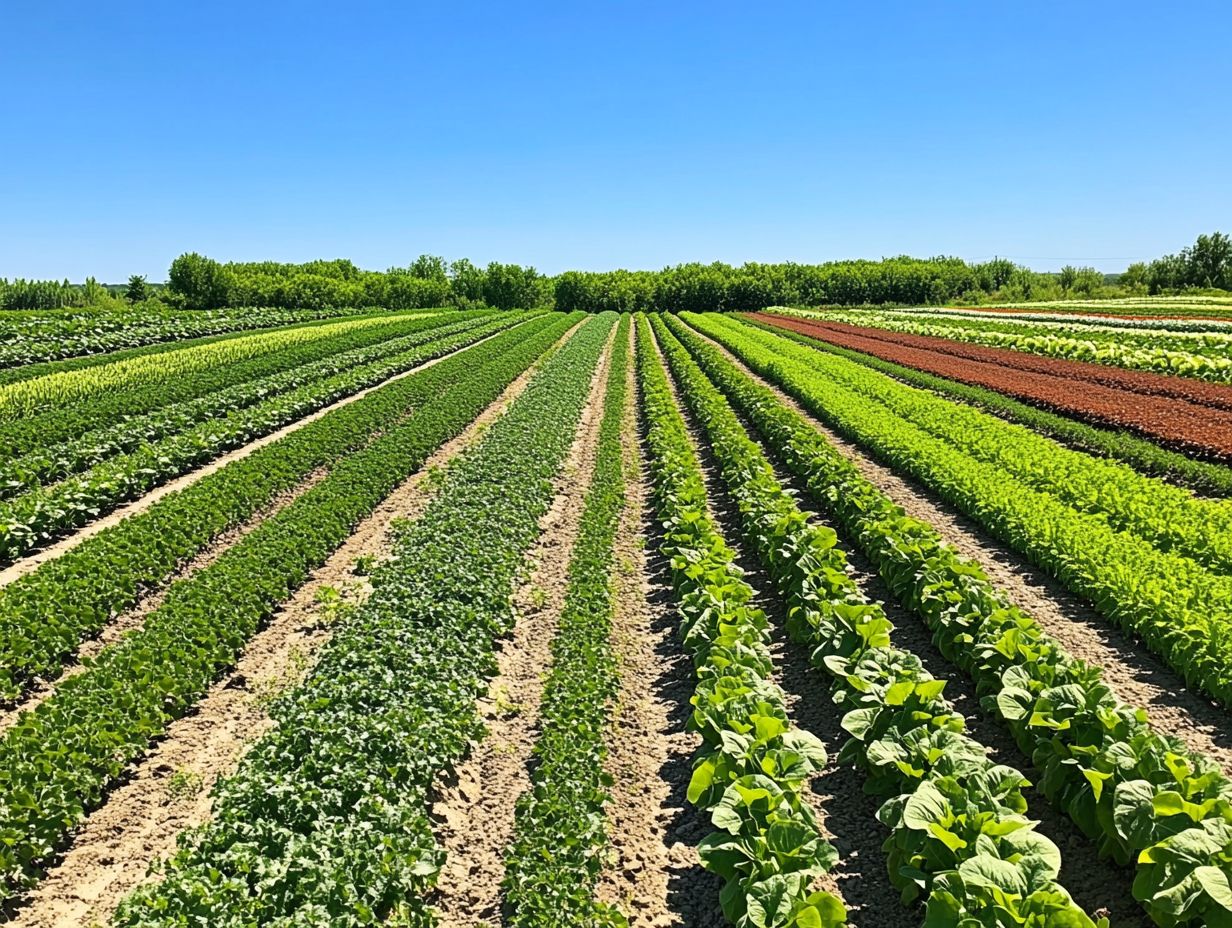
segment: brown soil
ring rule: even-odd
[[[264,710],[271,698],[295,683],[307,669],[315,652],[329,639],[329,625],[341,610],[366,600],[371,587],[353,572],[356,559],[387,556],[393,541],[392,524],[420,516],[435,492],[442,467],[476,441],[525,388],[541,361],[522,374],[465,431],[433,452],[419,472],[395,489],[249,643],[235,668],[212,686],[193,713],[173,723],[160,743],[134,767],[131,775],[81,827],[68,851],[42,884],[20,903],[12,923],[19,928],[60,928],[107,923],[118,902],[146,878],[149,861],[173,853],[177,834],[210,818],[212,785],[235,768],[245,749],[273,723]],[[340,595],[322,602],[318,598],[327,587]]]
[[[0,572],[0,587],[30,573],[42,564],[71,550],[89,538],[126,519],[148,509],[159,500],[192,484],[236,461],[244,458],[340,408],[350,404],[389,384],[413,375],[506,332],[523,323],[515,322],[512,326],[413,368],[397,374],[314,412],[280,429],[219,457],[201,467],[161,485],[140,498],[120,507],[53,543],[4,567]]]
[[[611,847],[596,893],[599,899],[622,910],[633,928],[722,924],[717,902],[720,881],[700,868],[694,845],[710,828],[685,800],[684,792],[701,738],[685,729],[693,685],[692,668],[675,638],[676,619],[664,561],[649,550],[657,529],[648,506],[649,487],[642,467],[637,424],[636,381],[631,364],[629,371],[629,404],[624,425],[627,502],[615,543],[615,591],[612,643],[619,665],[620,689],[609,728],[606,768],[614,780],[607,810]]]
[[[788,394],[761,378],[716,342],[706,339],[741,370],[771,390],[786,405],[796,411],[855,465],[863,475],[909,514],[931,525],[953,549],[981,566],[997,587],[1045,628],[1071,654],[1103,669],[1104,677],[1120,699],[1146,709],[1153,725],[1160,733],[1179,738],[1191,751],[1209,756],[1232,776],[1232,736],[1228,713],[1188,687],[1179,676],[1130,635],[1109,623],[1086,601],[1068,592],[1055,580],[1008,547],[986,536],[976,524],[920,486],[870,459],[857,447],[818,422]]]
[[[505,850],[513,834],[516,801],[531,786],[527,768],[536,739],[543,681],[551,662],[551,644],[568,589],[568,568],[595,465],[610,358],[610,342],[596,369],[572,448],[554,484],[556,493],[552,505],[540,520],[541,537],[528,556],[529,578],[513,593],[516,621],[511,637],[502,642],[497,655],[498,670],[478,708],[487,725],[487,735],[439,788],[431,811],[446,858],[433,900],[442,928],[470,928],[483,922],[499,922]]]
[[[971,345],[939,337],[909,335],[831,322],[821,322],[760,313],[757,317],[783,328],[925,372],[998,391],[1088,421],[1130,429],[1167,445],[1222,460],[1232,460],[1232,387],[1171,376],[1126,370],[1099,364],[1040,357],[1023,352]]]

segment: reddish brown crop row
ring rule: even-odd
[[[883,330],[763,313],[757,319],[841,346],[936,375],[988,388],[1089,421],[1131,429],[1168,445],[1223,460],[1232,460],[1232,388],[1164,375],[1118,369],[1097,364],[1039,357],[1012,350],[974,346],[936,337],[890,333]]]

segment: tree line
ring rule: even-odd
[[[655,271],[567,271],[552,278],[528,266],[493,262],[481,267],[464,258],[452,262],[426,254],[407,265],[380,272],[363,270],[347,259],[301,262],[222,262],[190,252],[173,260],[165,288],[136,275],[125,285],[101,285],[91,277],[84,283],[0,279],[0,309],[46,309],[140,303],[146,300],[197,309],[252,306],[285,308],[382,307],[396,310],[445,306],[508,309],[551,307],[564,311],[708,310],[747,311],[778,305],[955,305],[1177,293],[1213,289],[1232,291],[1232,238],[1218,232],[1199,236],[1194,245],[1152,261],[1133,264],[1121,275],[1105,275],[1092,268],[1067,266],[1055,273],[1037,272],[1002,258],[975,263],[949,257],[835,261],[823,263],[680,264]]]

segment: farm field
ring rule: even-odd
[[[1232,330],[1224,303],[1146,299],[968,309],[685,312],[164,310],[155,316],[74,309],[0,312],[0,923],[35,928],[180,928],[335,925],[692,928],[1232,927]]]

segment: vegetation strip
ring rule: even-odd
[[[1162,332],[1145,333],[1093,331],[1090,327],[1067,326],[1045,322],[1020,322],[995,319],[959,318],[890,311],[863,310],[799,314],[808,318],[886,330],[903,335],[939,339],[1009,350],[1064,360],[1101,364],[1159,374],[1175,375],[1220,383],[1232,383],[1232,358],[1228,354],[1228,341],[1224,333],[1201,335]]]
[[[890,797],[877,816],[892,832],[886,843],[891,877],[906,902],[926,901],[925,924],[960,924],[966,919],[981,921],[992,913],[1015,924],[1044,926],[1064,917],[1073,925],[1094,925],[1057,882],[1061,853],[1047,838],[1035,832],[1021,789],[1029,783],[1018,770],[993,763],[985,748],[964,734],[965,722],[942,695],[944,681],[933,680],[915,655],[892,647],[892,625],[879,606],[867,602],[847,572],[847,561],[832,530],[811,524],[779,482],[763,452],[748,437],[727,402],[658,317],[654,328],[688,405],[705,429],[729,493],[736,501],[744,535],[761,558],[787,604],[790,632],[813,649],[813,662],[833,675],[837,701],[848,709],[842,725],[853,737],[842,754],[866,769],[869,791]]]
[[[339,318],[389,314],[384,310],[358,310],[346,307],[314,308],[270,308],[248,307],[208,310],[154,308],[148,304],[119,310],[87,308],[52,310],[9,310],[0,315],[0,384],[58,371],[80,369],[120,359],[179,350],[189,339],[201,344],[243,336],[252,330],[286,327],[314,323],[325,324]]]
[[[188,919],[215,925],[328,923],[335,926],[385,924],[427,926],[433,919],[424,901],[442,864],[428,817],[433,784],[483,733],[474,705],[495,665],[494,640],[512,627],[511,587],[553,493],[552,478],[571,445],[596,365],[615,321],[611,318],[589,321],[547,362],[512,406],[475,447],[452,464],[434,501],[397,541],[394,558],[375,569],[371,598],[339,624],[305,683],[273,706],[276,725],[247,755],[236,774],[217,789],[214,821],[184,836],[180,850],[162,869],[163,880],[140,889],[117,912],[117,926],[181,925]]]
[[[1171,376],[1115,371],[1121,375],[1150,381],[1147,385],[1103,382],[1109,379],[1099,365],[1039,359],[1016,352],[946,343],[944,339],[924,339],[786,317],[767,317],[784,327],[820,337],[837,344],[940,375],[1014,395],[1018,398],[1101,425],[1131,429],[1155,441],[1206,458],[1232,461],[1232,386],[1205,384],[1207,396],[1190,396],[1195,391],[1172,388],[1183,379]],[[1044,362],[1056,369],[1037,370]],[[1074,383],[1081,384],[1081,391],[1074,391]],[[1087,368],[1097,368],[1094,376]]]
[[[359,391],[507,327],[508,319],[497,319],[443,338],[414,340],[422,343],[357,367],[343,366],[334,376],[310,380],[290,392],[272,396],[246,408],[236,409],[220,419],[211,419],[108,460],[80,474],[48,487],[38,487],[0,504],[0,563],[12,561],[133,498],[228,451],[246,444]]]
[[[697,677],[691,726],[701,733],[704,745],[689,786],[688,801],[710,812],[716,830],[699,848],[703,864],[727,882],[721,897],[724,914],[737,926],[834,926],[844,924],[845,908],[833,894],[811,891],[812,881],[833,866],[838,854],[822,837],[814,814],[801,794],[809,778],[827,762],[824,747],[811,735],[790,725],[783,694],[774,682],[765,614],[749,604],[753,594],[708,512],[706,492],[697,458],[655,351],[648,321],[639,315],[638,371],[646,419],[653,501],[663,528],[662,552],[670,559],[685,647],[693,656]]]
[[[102,652],[87,671],[64,681],[53,696],[22,718],[0,739],[0,870],[8,897],[38,879],[45,864],[66,839],[71,828],[101,801],[107,787],[170,721],[188,710],[218,672],[233,662],[247,640],[281,601],[346,538],[351,529],[443,442],[457,434],[575,320],[563,318],[480,369],[462,383],[431,398],[406,421],[394,425],[372,443],[335,464],[326,478],[248,535],[206,569],[172,587],[163,606],[150,615],[142,629]]]
[[[1227,705],[1232,703],[1232,578],[1210,572],[1190,558],[1162,550],[1137,536],[1112,528],[1105,513],[1082,513],[1050,495],[1027,487],[1000,468],[975,459],[895,415],[888,407],[860,399],[858,394],[789,355],[795,344],[743,324],[689,315],[690,324],[715,337],[757,371],[790,392],[814,414],[951,503],[993,535],[1032,559],[1074,592],[1087,598],[1105,615],[1138,635],[1186,680]],[[1138,504],[1143,521],[1151,518],[1149,497]],[[1207,532],[1207,544],[1226,544],[1229,539]],[[869,377],[887,378],[867,370]]]
[[[241,523],[279,494],[293,488],[310,473],[366,445],[376,434],[429,401],[436,394],[464,382],[477,370],[556,323],[545,315],[420,372],[384,386],[168,496],[141,513],[125,519],[0,589],[0,699],[16,700],[35,677],[52,677],[83,638],[98,631],[115,615],[132,606],[147,591],[162,584],[179,565],[195,555],[220,533]]]
[[[540,707],[540,735],[535,747],[530,790],[518,800],[514,839],[507,852],[503,892],[509,910],[507,924],[521,928],[552,928],[627,924],[622,916],[595,900],[594,893],[608,840],[604,808],[609,798],[605,771],[607,716],[620,682],[611,649],[613,545],[624,502],[621,427],[626,396],[630,317],[624,316],[617,330],[611,356],[595,469],[586,499],[579,535],[571,553],[566,600],[551,647],[552,663]]]
[[[36,417],[9,422],[4,434],[11,456],[0,462],[0,495],[6,497],[77,473],[116,455],[126,453],[184,431],[203,420],[216,419],[319,380],[481,324],[478,318],[416,319],[336,335],[187,378],[175,384],[172,392],[163,383],[146,390],[128,390],[116,395],[57,408]]]
[[[759,328],[785,336],[803,345],[851,360],[886,374],[904,383],[932,391],[980,408],[1009,421],[1019,423],[1076,449],[1121,461],[1142,472],[1165,479],[1195,491],[1232,498],[1232,468],[1214,463],[1196,460],[1125,431],[1115,431],[1090,425],[1085,422],[1029,405],[997,391],[941,377],[768,323],[754,313],[744,317]]]
[[[1040,790],[1119,863],[1136,862],[1135,895],[1160,926],[1218,924],[1232,917],[1232,899],[1224,891],[1232,877],[1232,784],[1211,762],[1152,730],[1143,711],[1123,705],[1101,681],[1098,670],[1068,656],[1030,617],[1003,598],[976,563],[958,557],[930,526],[908,516],[869,482],[806,421],[678,321],[671,326],[707,375],[751,423],[875,565],[890,589],[928,624],[942,653],[974,678],[990,712],[1004,720],[1040,774]]]

